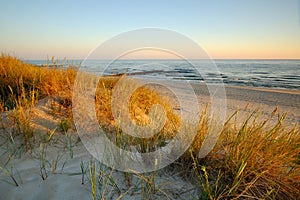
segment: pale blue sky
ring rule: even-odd
[[[134,29],[149,27],[164,28],[174,30],[189,37],[201,45],[213,58],[300,58],[300,5],[298,0],[243,0],[181,1],[176,0],[168,1],[159,0],[149,1],[144,0],[110,1],[57,1],[29,1],[21,1],[11,0],[9,1],[1,1],[0,12],[0,51],[8,53],[14,53],[19,57],[26,59],[45,59],[47,55],[51,56],[73,58],[84,58],[93,49],[102,42],[117,34]]]

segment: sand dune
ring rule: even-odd
[[[6,145],[5,146],[6,138],[2,135],[8,135],[9,129],[1,129],[0,145],[2,144],[0,151],[0,166],[7,166],[14,173],[14,176],[20,187],[16,187],[12,181],[3,170],[0,173],[0,199],[91,199],[91,187],[88,177],[88,171],[83,181],[80,165],[83,163],[86,170],[92,158],[79,140],[75,130],[71,130],[66,134],[56,131],[52,142],[47,148],[47,155],[45,155],[47,172],[48,177],[43,181],[41,177],[41,167],[40,148],[38,147],[20,157],[15,156],[9,159],[10,154]],[[276,107],[280,113],[288,112],[287,122],[291,125],[300,121],[300,91],[289,91],[266,89],[257,89],[242,87],[236,87],[226,86],[227,109],[228,116],[238,109],[241,110],[239,117],[244,118],[255,109],[258,109],[263,118],[269,118]],[[178,175],[165,173],[157,179],[160,184],[160,189],[166,192],[171,198],[186,199],[194,192],[192,185],[184,180]],[[58,123],[59,119],[52,115],[49,108],[49,99],[45,99],[32,109],[33,117],[33,124],[36,129],[37,134],[47,136],[51,130],[54,130]],[[205,85],[195,84],[193,86],[198,97],[200,105],[204,107],[210,99],[209,93]],[[142,193],[129,194],[126,189],[121,189],[125,199],[141,198]],[[120,188],[124,188],[124,178],[121,173],[113,176],[118,183]],[[4,125],[10,124],[2,113],[2,120]],[[67,148],[67,141],[72,140],[72,146],[71,150]],[[115,194],[110,197],[115,198],[122,194]],[[156,198],[165,198],[166,196],[157,195]],[[11,161],[11,165],[6,163]]]

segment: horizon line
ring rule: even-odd
[[[300,58],[185,58],[187,59],[175,58],[126,58],[122,59],[116,59],[119,60],[300,60]],[[67,61],[78,60],[115,60],[111,58],[100,59],[94,58],[90,59],[80,58],[65,58],[67,57],[62,58],[58,57],[54,57],[55,60],[69,60]],[[52,59],[34,58],[17,58],[24,61],[29,60],[38,60],[51,61]]]

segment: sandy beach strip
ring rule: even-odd
[[[279,114],[287,113],[287,117],[286,120],[289,125],[292,125],[296,123],[300,123],[300,91],[296,90],[287,90],[267,88],[256,88],[240,86],[225,86],[227,109],[228,112],[227,115],[233,114],[232,113],[237,110],[241,110],[245,114],[250,113],[256,110],[260,111],[263,116],[268,116],[276,109]],[[209,101],[210,95],[207,88],[206,84],[192,84],[196,95],[198,96],[200,105],[207,102],[205,101]]]
[[[223,98],[226,109],[226,116],[228,117],[232,115],[235,111],[239,110],[239,113],[237,117],[239,122],[243,122],[252,112],[257,111],[259,114],[262,120],[271,118],[272,113],[277,115],[287,113],[286,122],[285,124],[289,126],[294,126],[295,123],[300,123],[300,90],[288,90],[268,88],[259,88],[240,86],[232,86],[224,85],[225,94]],[[174,99],[176,98],[176,95],[171,95],[171,91],[163,90],[164,86],[169,86],[177,91],[188,103],[192,98],[186,93],[187,87],[182,82],[178,81],[157,81],[159,85],[163,85],[154,88],[163,95],[167,95]],[[202,83],[189,83],[192,87],[198,99],[198,103],[201,109],[205,108],[205,107],[211,100],[211,95],[206,84]],[[278,117],[273,117],[274,124],[278,121]]]

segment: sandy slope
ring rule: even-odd
[[[11,131],[8,127],[1,130],[0,144],[3,144],[0,149],[0,166],[5,166],[9,171],[11,165],[15,178],[19,185],[17,188],[12,181],[3,170],[0,170],[0,200],[21,199],[31,200],[40,199],[92,199],[91,186],[89,176],[89,164],[93,159],[79,140],[75,130],[69,130],[67,134],[56,131],[51,141],[47,147],[45,160],[47,160],[46,167],[48,177],[43,181],[40,171],[41,160],[40,157],[40,149],[38,145],[30,152],[24,153],[20,156],[14,156],[11,161],[12,165],[9,164],[9,155],[7,146],[5,142],[7,133]],[[184,180],[179,176],[171,172],[162,172],[156,179],[158,192],[152,194],[152,198],[166,199],[171,198],[182,199],[186,199],[195,192],[194,186]],[[38,136],[44,136],[48,137],[50,132],[55,129],[60,118],[54,117],[51,113],[49,99],[45,99],[31,110],[35,131]],[[106,198],[116,199],[121,196],[125,199],[141,199],[145,195],[141,190],[141,178],[137,178],[139,175],[132,175],[132,181],[131,186],[125,185],[124,174],[121,172],[114,172],[112,175],[114,180],[121,192],[120,194],[112,189],[114,188],[106,184],[105,189],[107,194]],[[110,169],[97,163],[98,168],[101,167],[109,176]],[[83,163],[85,171],[83,185],[82,182],[81,163]],[[10,125],[3,113],[2,117],[5,124]],[[72,140],[72,149],[68,148],[68,141]]]

